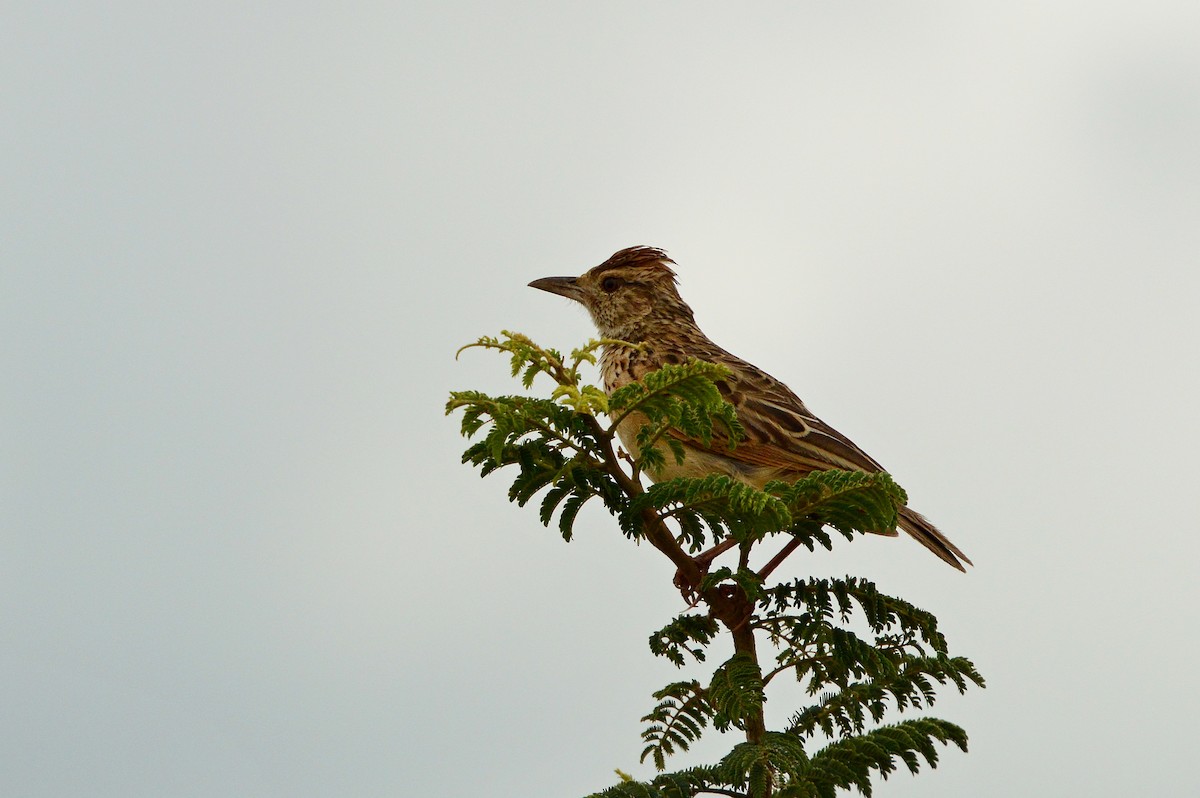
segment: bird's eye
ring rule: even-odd
[[[617,277],[607,277],[602,280],[600,287],[607,293],[613,293],[620,286],[621,282]]]

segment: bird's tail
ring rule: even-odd
[[[905,506],[899,509],[899,527],[945,562],[961,571],[966,572],[962,562],[972,565],[971,560],[954,544],[948,539],[929,521],[922,515]]]

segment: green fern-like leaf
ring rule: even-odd
[[[946,653],[946,641],[938,629],[936,617],[904,600],[880,592],[872,581],[848,576],[842,579],[817,579],[797,580],[764,589],[760,606],[772,617],[805,612],[827,623],[833,623],[835,618],[844,622],[850,619],[856,606],[862,610],[863,616],[873,632],[884,633],[895,630],[910,633],[937,652]]]
[[[919,772],[921,758],[931,768],[936,768],[939,756],[935,743],[952,744],[967,752],[967,735],[961,727],[943,720],[923,718],[880,727],[862,735],[839,740],[815,753],[801,777],[817,788],[817,795],[832,795],[835,788],[856,788],[866,796],[872,796],[872,773],[886,779],[895,771],[898,759],[913,775]]]
[[[651,782],[639,782],[625,781],[610,789],[586,798],[640,798],[651,795],[655,798],[691,798],[707,791],[710,787],[722,788],[728,784],[721,779],[716,766],[691,768],[673,773],[657,775]],[[720,794],[730,795],[729,790],[723,790]]]
[[[634,781],[621,783],[600,792],[591,794],[586,798],[670,798],[666,794],[650,784]]]
[[[761,712],[765,697],[762,673],[756,660],[745,654],[737,653],[716,670],[707,691],[708,701],[713,710],[713,721],[716,729],[723,731],[732,726],[743,730],[747,720]]]
[[[705,661],[705,649],[719,631],[718,623],[709,615],[684,614],[677,617],[670,623],[650,636],[649,643],[652,654],[666,658],[678,667],[683,667],[685,663],[685,653],[699,662]]]
[[[762,579],[756,572],[748,568],[739,568],[735,571],[727,567],[721,567],[705,575],[695,589],[701,593],[718,588],[724,583],[729,583],[739,588],[749,601],[756,601],[760,596],[762,585]]]
[[[503,467],[514,465],[519,469],[509,488],[509,499],[522,506],[543,490],[547,492],[540,505],[539,517],[546,526],[550,524],[556,511],[560,512],[558,527],[565,540],[571,540],[575,518],[582,506],[592,497],[600,497],[611,512],[622,513],[629,497],[602,465],[604,444],[597,436],[598,427],[588,414],[549,400],[518,396],[493,397],[477,392],[453,392],[446,411],[463,410],[462,431],[469,438],[486,429],[484,438],[468,448],[462,459],[479,467],[481,475],[486,476]]]
[[[699,550],[710,540],[714,543],[730,535],[741,541],[758,539],[767,534],[788,528],[793,521],[787,505],[778,498],[725,475],[714,474],[699,478],[678,478],[655,483],[631,501],[624,515],[617,519],[624,530],[639,526],[641,513],[647,509],[655,510],[661,517],[674,519],[680,525],[683,537],[693,550]]]
[[[721,780],[736,788],[745,789],[748,796],[764,796],[777,784],[784,784],[802,777],[808,766],[809,758],[801,742],[793,736],[777,732],[767,732],[761,741],[741,743],[725,756],[714,770]]]
[[[641,719],[651,724],[642,732],[642,738],[647,744],[639,760],[644,762],[648,756],[652,757],[657,770],[662,771],[665,767],[665,758],[674,754],[676,750],[686,751],[692,742],[699,739],[713,713],[702,688],[697,681],[674,682],[653,694],[660,701],[653,710]]]
[[[970,661],[964,658],[953,658],[941,655],[933,657],[906,657],[889,674],[884,673],[824,695],[819,703],[793,714],[786,731],[804,737],[810,737],[820,730],[826,737],[846,736],[863,732],[868,722],[879,723],[890,705],[900,712],[932,706],[936,699],[933,683],[954,683],[962,693],[969,682],[983,688],[984,681]]]
[[[906,495],[887,473],[833,470],[815,472],[791,484],[775,481],[764,487],[766,491],[779,497],[787,506],[798,522],[816,522],[834,528],[850,539],[858,532],[894,533],[898,519],[898,508],[906,503]]]
[[[661,774],[651,782],[662,794],[664,798],[693,798],[698,794],[705,793],[708,787],[715,786],[719,784],[713,773],[713,768],[705,767],[699,767],[668,774]]]

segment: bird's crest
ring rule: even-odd
[[[674,265],[674,261],[662,249],[646,246],[633,246],[616,252],[607,260],[592,270],[593,275],[600,275],[610,270],[633,267],[644,267],[665,273],[670,276],[672,282],[676,281],[676,273],[668,264]]]

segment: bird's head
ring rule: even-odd
[[[676,288],[675,273],[670,266],[673,262],[664,251],[653,247],[638,246],[620,250],[603,263],[576,277],[547,277],[530,282],[530,286],[576,300],[588,310],[603,337],[639,342],[663,325],[695,325],[692,311],[679,295]]]

